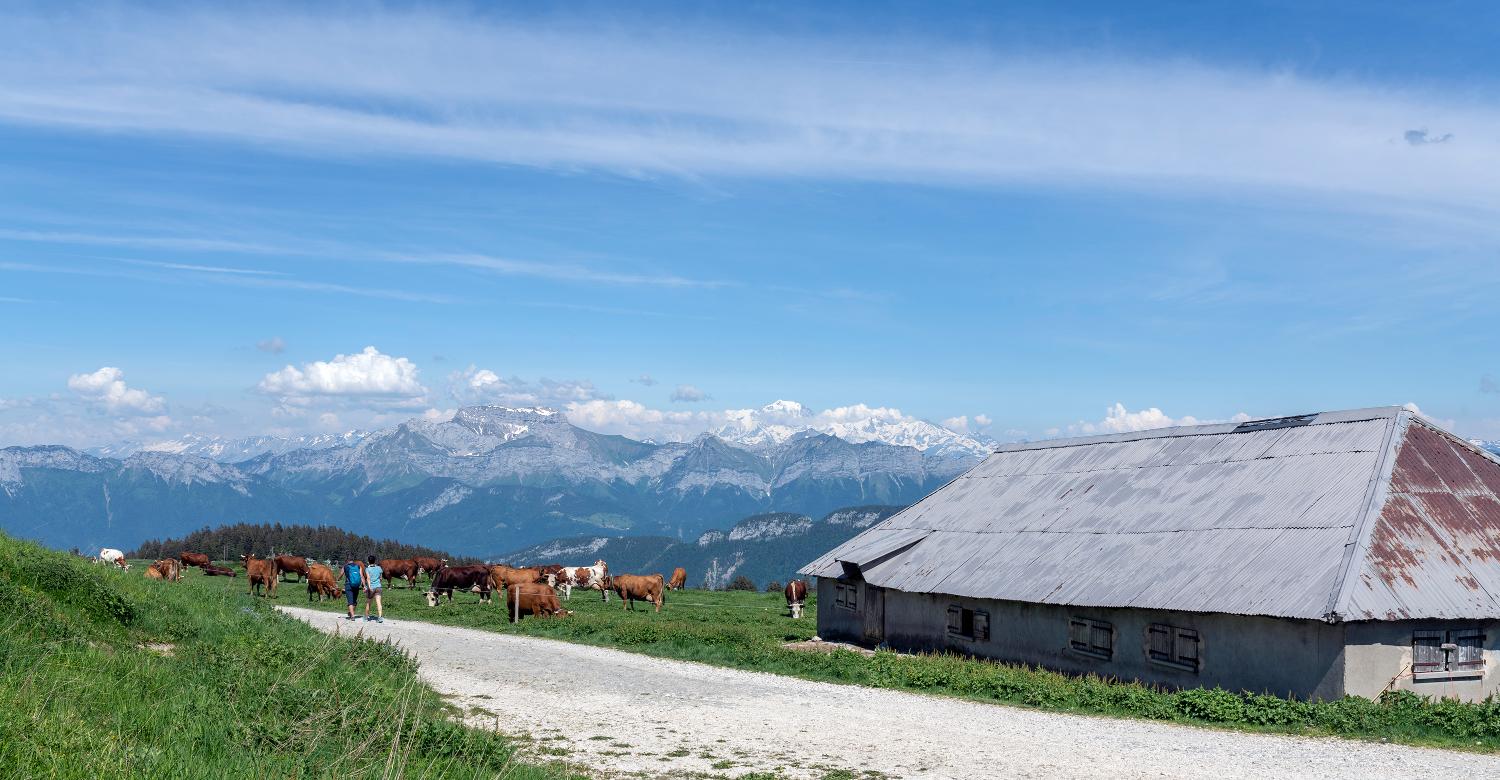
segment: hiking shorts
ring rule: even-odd
[[[368,593],[368,598],[374,599],[372,598],[382,595],[382,588],[371,588]]]
[[[358,602],[358,596],[361,589],[357,586],[351,586],[345,586],[346,603],[350,606],[356,606]]]

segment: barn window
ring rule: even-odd
[[[1084,618],[1074,618],[1069,621],[1069,647],[1073,652],[1106,660],[1112,658],[1113,646],[1113,629],[1111,623]]]
[[[1485,636],[1479,629],[1468,628],[1451,630],[1419,630],[1413,632],[1412,647],[1412,671],[1414,676],[1427,678],[1482,675],[1485,669],[1484,650]]]
[[[1201,667],[1201,641],[1197,630],[1162,624],[1150,624],[1148,631],[1147,651],[1149,659],[1154,663],[1197,673]]]
[[[835,588],[836,606],[846,610],[853,611],[857,610],[857,584],[836,583]]]
[[[955,604],[948,607],[947,614],[947,630],[949,634],[963,638],[981,641],[988,640],[990,636],[989,625],[989,615],[987,611],[971,609]]]

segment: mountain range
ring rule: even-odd
[[[414,419],[384,430],[292,439],[261,437],[234,440],[197,437],[145,444],[122,444],[86,452],[55,445],[0,448],[0,528],[59,547],[132,547],[147,538],[173,536],[207,526],[239,522],[328,523],[354,531],[484,556],[560,537],[607,534],[691,539],[750,515],[785,511],[816,517],[853,504],[909,505],[975,463],[989,450],[987,444],[928,423],[891,419],[860,424],[823,419],[789,402],[777,402],[687,442],[647,442],[580,429],[555,409],[479,406],[462,408],[449,420]]]

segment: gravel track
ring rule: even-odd
[[[559,747],[570,751],[561,759],[593,775],[667,777],[700,774],[731,776],[772,771],[789,778],[819,778],[831,770],[876,771],[887,777],[958,778],[1297,778],[1500,777],[1500,757],[1354,741],[1228,732],[1141,721],[1060,714],[886,690],[812,682],[793,678],[648,657],[609,649],[411,621],[347,622],[337,613],[278,607],[322,630],[395,640],[419,659],[421,678],[467,712],[470,724],[530,736],[536,757],[556,761]]]

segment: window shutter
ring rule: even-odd
[[[973,630],[974,638],[981,641],[988,640],[990,636],[989,627],[989,614],[985,611],[975,611],[973,621]]]
[[[1112,655],[1112,628],[1107,624],[1094,622],[1090,627],[1089,649],[1106,656]]]
[[[1152,624],[1148,630],[1148,650],[1150,659],[1165,661],[1175,661],[1172,650],[1172,632],[1170,627],[1159,624]]]
[[[1476,670],[1484,668],[1483,646],[1484,636],[1478,629],[1452,631],[1453,641],[1456,646],[1456,651],[1450,668],[1457,670]]]
[[[1071,620],[1069,627],[1069,641],[1072,648],[1079,650],[1088,650],[1090,643],[1089,639],[1090,631],[1090,627],[1087,622],[1080,620]]]
[[[1190,667],[1196,671],[1199,667],[1200,653],[1200,643],[1198,631],[1189,629],[1177,629],[1175,641],[1176,658],[1178,662]]]
[[[957,605],[950,605],[947,610],[947,632],[950,634],[957,634],[961,633],[962,627],[962,609]]]
[[[1413,631],[1413,652],[1412,671],[1416,673],[1443,671],[1446,665],[1444,652],[1441,648],[1443,641],[1443,632],[1437,631]]]

